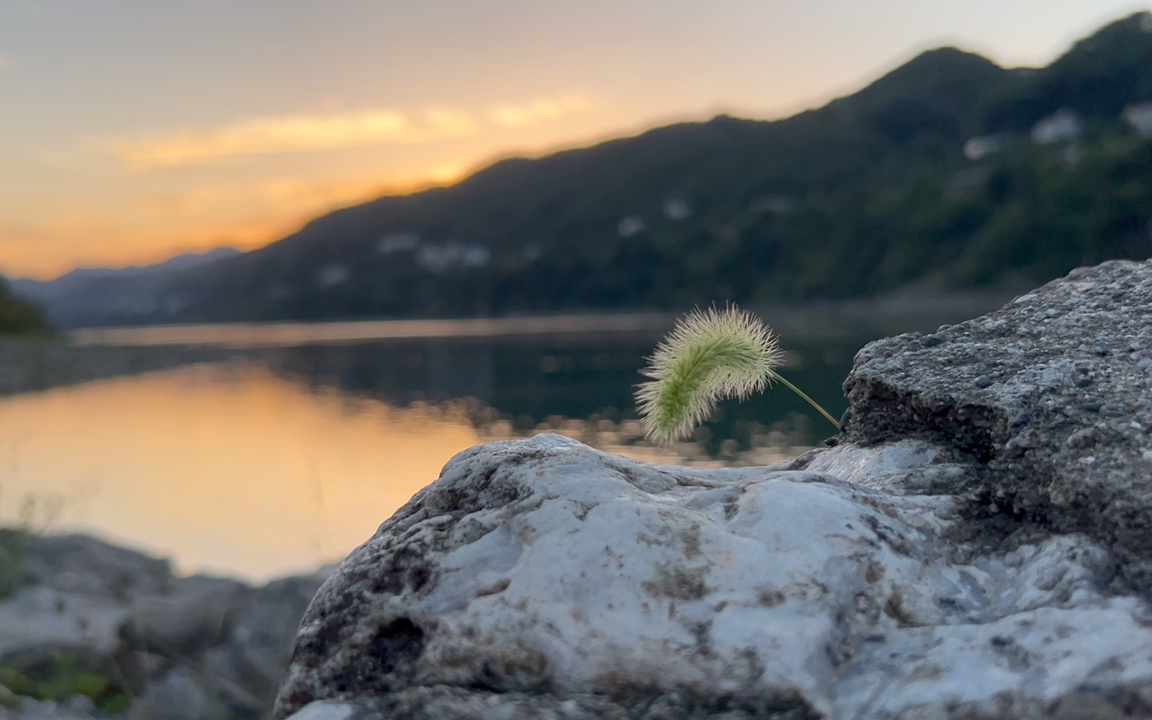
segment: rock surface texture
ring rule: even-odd
[[[274,716],[293,720],[452,719],[555,720],[713,718],[956,719],[960,718],[1152,718],[1152,380],[1152,263],[1110,262],[1049,284],[990,315],[927,335],[906,335],[874,343],[862,350],[844,387],[852,407],[838,446],[808,454],[784,466],[707,471],[635,463],[554,435],[475,447],[454,457],[442,473],[345,560],[318,592],[303,620]]]
[[[1114,261],[1073,273],[1014,300],[998,312],[924,336],[905,335],[872,343],[860,352],[844,388],[852,410],[845,434],[850,442],[869,446],[915,436],[972,455],[986,471],[976,486],[998,511],[1041,524],[1050,533],[1085,532],[1106,546],[1120,563],[1116,588],[1152,593],[1152,263]]]

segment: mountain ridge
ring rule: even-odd
[[[126,307],[146,307],[150,296],[163,286],[165,277],[173,273],[200,267],[204,265],[241,254],[239,250],[229,247],[219,247],[199,253],[183,253],[160,262],[142,266],[133,265],[117,268],[95,267],[78,268],[50,281],[15,279],[6,281],[13,294],[48,308],[50,313],[58,316],[61,305],[73,305],[114,312]]]

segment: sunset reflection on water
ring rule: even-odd
[[[63,509],[54,529],[81,530],[152,553],[173,557],[180,572],[209,571],[260,579],[309,569],[340,558],[365,539],[419,488],[436,478],[446,459],[479,441],[468,421],[419,407],[398,410],[376,401],[306,390],[256,367],[226,368],[202,366],[105,381],[0,399],[0,519],[13,520],[25,497],[58,498]]]
[[[14,522],[29,497],[43,509],[59,503],[59,518],[34,517],[51,531],[81,531],[155,555],[172,558],[176,571],[224,574],[260,581],[338,561],[369,536],[419,489],[436,479],[443,465],[456,453],[480,442],[542,432],[561,432],[604,450],[654,462],[715,466],[723,464],[767,464],[781,461],[803,450],[762,443],[737,458],[710,458],[692,443],[657,449],[640,441],[636,420],[550,418],[531,429],[514,430],[511,422],[473,400],[395,407],[378,400],[285,379],[253,361],[226,365],[198,365],[0,398],[0,523]]]

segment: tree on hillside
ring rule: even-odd
[[[39,307],[33,304],[14,297],[10,292],[6,283],[0,279],[0,335],[25,334],[44,334],[50,332],[51,328],[43,313]]]

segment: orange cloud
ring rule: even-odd
[[[496,126],[507,128],[520,128],[546,121],[552,121],[589,111],[595,104],[591,99],[581,96],[568,96],[556,98],[540,98],[524,103],[494,106],[487,115]]]
[[[419,113],[407,114],[393,110],[377,110],[325,115],[289,115],[249,118],[213,128],[198,130],[185,129],[166,134],[132,138],[110,138],[97,141],[97,146],[116,155],[133,169],[170,168],[209,163],[228,157],[282,153],[311,152],[377,144],[400,144],[423,143],[475,135],[489,128],[522,128],[590,111],[596,104],[585,96],[570,95],[491,107],[486,114],[487,124],[465,111],[449,108],[430,108]]]
[[[243,119],[234,123],[203,131],[184,130],[165,136],[134,139],[107,139],[99,142],[100,146],[114,153],[130,166],[137,169],[176,167],[205,163],[231,156],[319,151],[382,143],[416,143],[475,134],[479,127],[467,113],[449,109],[435,108],[413,116],[389,110],[348,113],[324,116],[292,115]]]
[[[321,181],[288,176],[272,177],[255,182],[235,183],[206,183],[180,193],[151,194],[141,199],[143,207],[158,216],[181,218],[203,216],[228,208],[268,207],[293,211],[316,212],[352,203],[366,201],[385,195],[407,194],[456,181],[464,175],[466,166],[462,165],[430,166],[420,177],[407,178],[386,182],[375,180],[351,179],[335,181]]]

